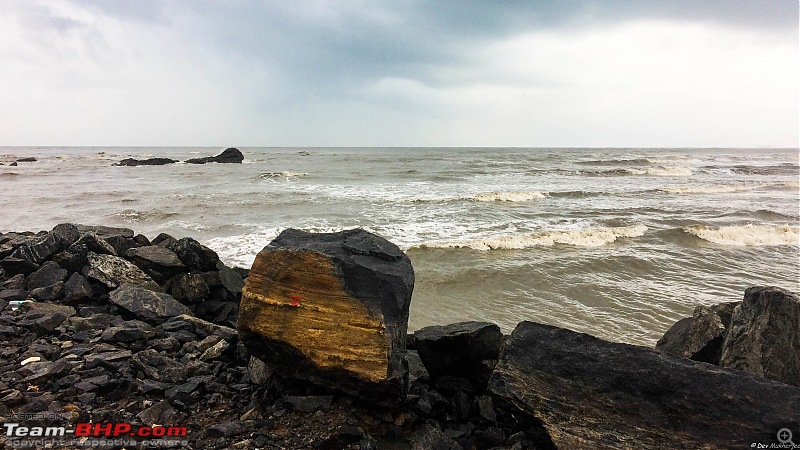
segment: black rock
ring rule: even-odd
[[[8,256],[0,260],[0,266],[8,273],[28,275],[39,269],[39,264],[32,262],[27,259]]]
[[[463,322],[444,326],[432,326],[423,328],[415,332],[417,350],[431,377],[435,378],[445,375],[450,375],[458,377],[468,377],[480,387],[485,385],[498,358],[503,341],[503,336],[499,327],[495,324],[482,322]]]
[[[168,234],[164,233],[159,233],[151,242],[152,245],[168,246],[177,241],[177,239]]]
[[[134,234],[133,230],[121,227],[113,227],[92,225],[75,224],[81,233],[93,233],[102,239],[105,239],[114,236],[121,236],[127,238],[133,238]]]
[[[228,148],[218,155],[217,156],[209,157],[195,158],[187,160],[186,163],[195,164],[202,164],[214,162],[219,163],[241,163],[244,158],[243,154],[237,148]]]
[[[69,306],[46,303],[33,302],[21,304],[20,309],[23,313],[17,320],[17,325],[22,326],[33,327],[45,332],[52,332],[69,317],[75,315],[75,309]]]
[[[47,261],[38,269],[27,278],[27,289],[32,291],[37,288],[43,288],[65,280],[67,275],[67,271],[63,269],[56,263],[51,261]]]
[[[64,248],[62,243],[53,232],[48,232],[42,236],[32,239],[28,242],[18,247],[11,255],[10,257],[22,259],[38,264],[40,264]]]
[[[153,291],[134,284],[124,283],[118,288],[111,292],[109,296],[109,301],[114,304],[128,311],[143,320],[156,323],[161,322],[169,318],[185,314],[191,314],[190,310],[168,294]]]
[[[358,443],[367,436],[362,429],[358,427],[350,425],[345,425],[338,428],[329,436],[319,443],[319,445],[315,447],[320,450],[337,450],[349,447],[349,445]]]
[[[217,266],[219,269],[219,275],[220,283],[224,286],[226,290],[234,294],[241,294],[243,288],[245,283],[240,275],[234,270],[226,266],[218,261]]]
[[[138,419],[147,426],[151,426],[156,424],[161,425],[172,425],[177,414],[175,410],[166,400],[163,400],[145,409],[136,415],[137,420]]]
[[[150,158],[141,160],[132,158],[126,158],[117,163],[111,165],[114,166],[125,166],[158,165],[162,165],[173,164],[179,161],[168,158]]]
[[[26,277],[22,274],[16,274],[10,278],[0,283],[0,290],[5,289],[18,289],[22,290],[25,289],[26,283]]]
[[[55,226],[51,231],[52,233],[60,243],[62,248],[67,248],[80,238],[81,232],[77,225],[70,223],[63,223]]]
[[[177,300],[185,304],[193,304],[201,302],[207,299],[209,295],[209,288],[200,274],[187,273],[183,273],[174,277],[170,282],[169,293]]]
[[[243,433],[245,429],[244,425],[239,421],[232,421],[223,423],[215,424],[209,427],[206,431],[207,436],[211,438],[228,437],[234,436]]]
[[[34,157],[22,157],[24,158],[20,158],[16,159],[16,162],[35,162],[38,160]]]
[[[71,303],[88,298],[92,295],[92,289],[87,279],[82,275],[78,273],[73,273],[64,285],[64,302]]]
[[[412,438],[412,450],[460,450],[464,449],[461,445],[430,424],[426,423],[416,428],[413,433]]]
[[[111,326],[104,329],[100,337],[100,340],[106,342],[129,342],[146,339],[154,334],[152,327],[140,321],[130,320],[119,326]]]
[[[212,250],[193,239],[187,237],[176,241],[166,247],[174,252],[187,268],[202,272],[208,271],[216,269],[216,265],[219,259],[216,253]]]
[[[617,448],[621,447],[662,449],[685,448],[749,448],[753,442],[770,442],[780,428],[800,429],[800,388],[682,358],[676,358],[655,350],[631,345],[607,342],[582,333],[530,322],[521,322],[507,340],[501,359],[489,383],[490,393],[518,416],[528,418],[539,448]]]
[[[46,301],[53,301],[59,299],[63,296],[64,288],[64,284],[61,280],[55,283],[44,287],[36,288],[30,291],[30,296],[37,300]]]
[[[135,354],[131,359],[132,365],[137,369],[143,371],[146,377],[157,381],[171,383],[176,383],[184,379],[187,371],[187,367],[174,359],[158,352],[152,349],[146,349]]]
[[[8,302],[13,301],[21,301],[26,299],[29,294],[27,290],[21,289],[7,289],[0,291],[0,300]]]
[[[99,254],[117,256],[117,253],[113,246],[97,233],[92,231],[82,232],[84,233],[67,249],[75,252],[81,252],[85,248],[89,251]],[[108,237],[119,237],[116,235],[112,235]]]

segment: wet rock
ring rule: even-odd
[[[111,288],[116,288],[124,284],[130,284],[139,286],[154,291],[161,291],[159,285],[135,265],[119,257],[108,255],[102,255],[91,252],[88,253],[88,266],[84,268],[84,275],[96,279]]]
[[[187,237],[178,240],[166,247],[174,252],[188,269],[202,272],[216,269],[216,265],[219,259],[215,252],[207,247],[201,244],[195,240]]]
[[[38,160],[34,157],[22,157],[24,158],[20,158],[16,159],[16,162],[35,162]]]
[[[73,253],[79,254],[91,252],[99,254],[117,256],[117,253],[113,246],[95,232],[84,232],[67,250]]]
[[[73,273],[64,285],[64,303],[73,303],[83,299],[88,299],[92,294],[92,289],[87,279],[82,275],[78,273]]]
[[[674,356],[683,357],[698,361],[718,364],[725,332],[730,323],[731,314],[737,303],[725,303],[709,307],[699,305],[695,310],[693,316],[690,320],[677,323],[656,343],[656,348]]]
[[[467,376],[479,386],[485,386],[497,361],[503,341],[503,336],[499,327],[494,324],[483,322],[464,322],[443,326],[432,326],[423,328],[415,332],[417,350],[430,375],[434,378],[446,375],[461,377]]]
[[[61,248],[67,248],[79,239],[81,235],[81,232],[77,225],[70,223],[63,223],[55,226],[51,231],[51,232],[59,242]]]
[[[328,411],[331,407],[333,396],[287,396],[284,402],[294,410],[309,413],[319,410],[322,411]]]
[[[128,158],[124,159],[112,165],[113,166],[140,166],[145,165],[149,166],[164,165],[173,164],[179,161],[168,158],[161,158],[159,157],[157,158],[140,159]]]
[[[785,427],[796,430],[800,425],[800,388],[771,381],[743,373],[671,356],[647,348],[608,342],[580,333],[530,322],[521,322],[507,340],[502,357],[489,383],[490,393],[506,407],[530,420],[530,430],[538,434],[540,446],[547,448],[617,448],[621,446],[652,449],[745,447],[754,442],[766,442],[772,440],[776,430]]]
[[[283,232],[258,254],[243,291],[237,325],[242,339],[249,351],[285,377],[306,379],[319,384],[344,390],[359,396],[385,400],[403,395],[406,368],[404,362],[408,314],[414,278],[410,260],[398,247],[382,238],[362,230],[316,234],[290,229]]]
[[[163,246],[155,245],[133,248],[126,251],[125,256],[135,263],[139,268],[156,270],[162,273],[169,274],[173,274],[185,268],[185,266],[174,252]]]
[[[243,154],[237,148],[228,148],[217,156],[209,157],[195,158],[187,160],[186,163],[193,164],[202,164],[214,162],[219,163],[241,163],[244,158]]]
[[[150,322],[162,322],[166,319],[184,314],[192,314],[188,308],[177,301],[168,294],[153,291],[137,285],[125,283],[115,290],[110,293],[109,298],[110,302],[128,311],[143,320]]]
[[[795,293],[776,287],[751,287],[746,290],[742,303],[733,311],[730,328],[722,345],[721,366],[738,369],[784,383],[800,386],[800,297]]]
[[[209,288],[200,274],[188,273],[183,273],[174,277],[170,282],[169,293],[177,300],[185,304],[192,304],[204,301],[209,295]]]
[[[168,246],[178,241],[177,239],[168,234],[164,233],[159,233],[151,242],[152,245]]]
[[[121,236],[127,238],[133,238],[134,234],[133,230],[127,228],[92,225],[75,224],[82,233],[93,233],[102,239],[105,239],[114,236]]]
[[[114,250],[116,255],[125,255],[129,249],[138,248],[139,246],[132,238],[128,238],[121,236],[110,236],[110,237],[103,239],[106,243],[110,245]]]

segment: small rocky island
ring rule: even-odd
[[[554,326],[522,321],[508,337],[493,323],[469,322],[429,327],[406,333],[415,274],[407,256],[390,242],[360,229],[319,235],[288,229],[261,251],[251,269],[226,267],[213,251],[194,240],[161,234],[151,239],[128,229],[62,223],[49,232],[0,234],[0,335],[6,344],[0,350],[0,415],[7,424],[27,415],[24,426],[74,426],[80,423],[126,423],[135,426],[185,426],[189,434],[164,448],[219,449],[439,449],[749,448],[779,443],[777,432],[785,427],[800,436],[800,300],[796,294],[776,287],[750,287],[741,302],[698,308],[692,317],[676,323],[654,349],[606,341]],[[129,443],[115,448],[144,448],[144,444]]]
[[[218,155],[214,156],[188,159],[184,162],[190,164],[223,163],[242,163],[244,157],[240,150],[236,148],[228,148]],[[140,160],[141,159],[128,158],[124,159],[119,162],[111,165],[116,166],[166,165],[175,163],[180,161],[169,158],[157,157]]]

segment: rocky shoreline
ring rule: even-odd
[[[607,342],[584,334],[530,322],[522,322],[506,337],[494,323],[470,322],[425,328],[405,335],[414,272],[388,242],[356,233],[318,238],[288,233],[264,251],[267,263],[252,270],[226,267],[213,251],[190,238],[177,239],[164,233],[152,239],[123,228],[62,224],[47,232],[0,234],[0,337],[6,342],[0,351],[0,415],[5,423],[73,427],[79,423],[184,426],[189,434],[162,448],[327,449],[739,448],[779,442],[776,433],[784,427],[800,436],[800,312],[798,295],[776,288],[749,288],[742,303],[698,308],[693,318],[677,323],[655,349]],[[358,333],[378,333],[380,338],[354,352],[334,352],[360,343],[296,338],[304,329],[288,315],[274,327],[260,328],[253,308],[268,307],[279,314],[296,313],[325,324],[314,312],[323,307],[291,277],[293,270],[328,281],[340,278],[351,288],[337,294],[336,306],[353,305],[348,314],[383,319],[375,329],[359,324]],[[385,380],[376,375],[374,357],[365,365],[357,358],[362,354],[385,355]],[[302,351],[321,343],[332,347],[333,363]],[[292,342],[303,358],[293,359],[267,351]],[[269,306],[267,290],[273,288],[292,303]],[[377,399],[372,388],[379,383],[397,395]],[[104,448],[145,448],[142,442]],[[299,259],[298,268],[273,271]],[[3,441],[5,448],[18,448],[7,435]],[[314,371],[328,364],[340,365],[319,374]]]

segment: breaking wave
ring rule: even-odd
[[[704,240],[721,245],[734,246],[770,246],[789,245],[800,246],[800,227],[785,225],[761,225],[747,224],[745,225],[737,225],[717,227],[711,227],[700,225],[685,227],[683,231]]]
[[[545,198],[546,196],[544,193],[536,191],[501,192],[495,191],[496,192],[481,193],[469,198],[469,199],[480,202],[493,202],[497,201],[504,202],[524,202],[537,199]]]
[[[303,172],[299,172],[283,171],[281,172],[270,172],[259,174],[259,178],[267,180],[284,179],[290,179],[308,176],[310,174]]]
[[[646,226],[639,224],[625,227],[607,227],[582,230],[557,230],[518,235],[502,236],[457,241],[425,243],[413,246],[419,248],[469,248],[482,251],[502,249],[522,249],[540,246],[552,246],[556,244],[561,244],[585,247],[597,247],[611,243],[620,238],[643,236],[647,230]]]

